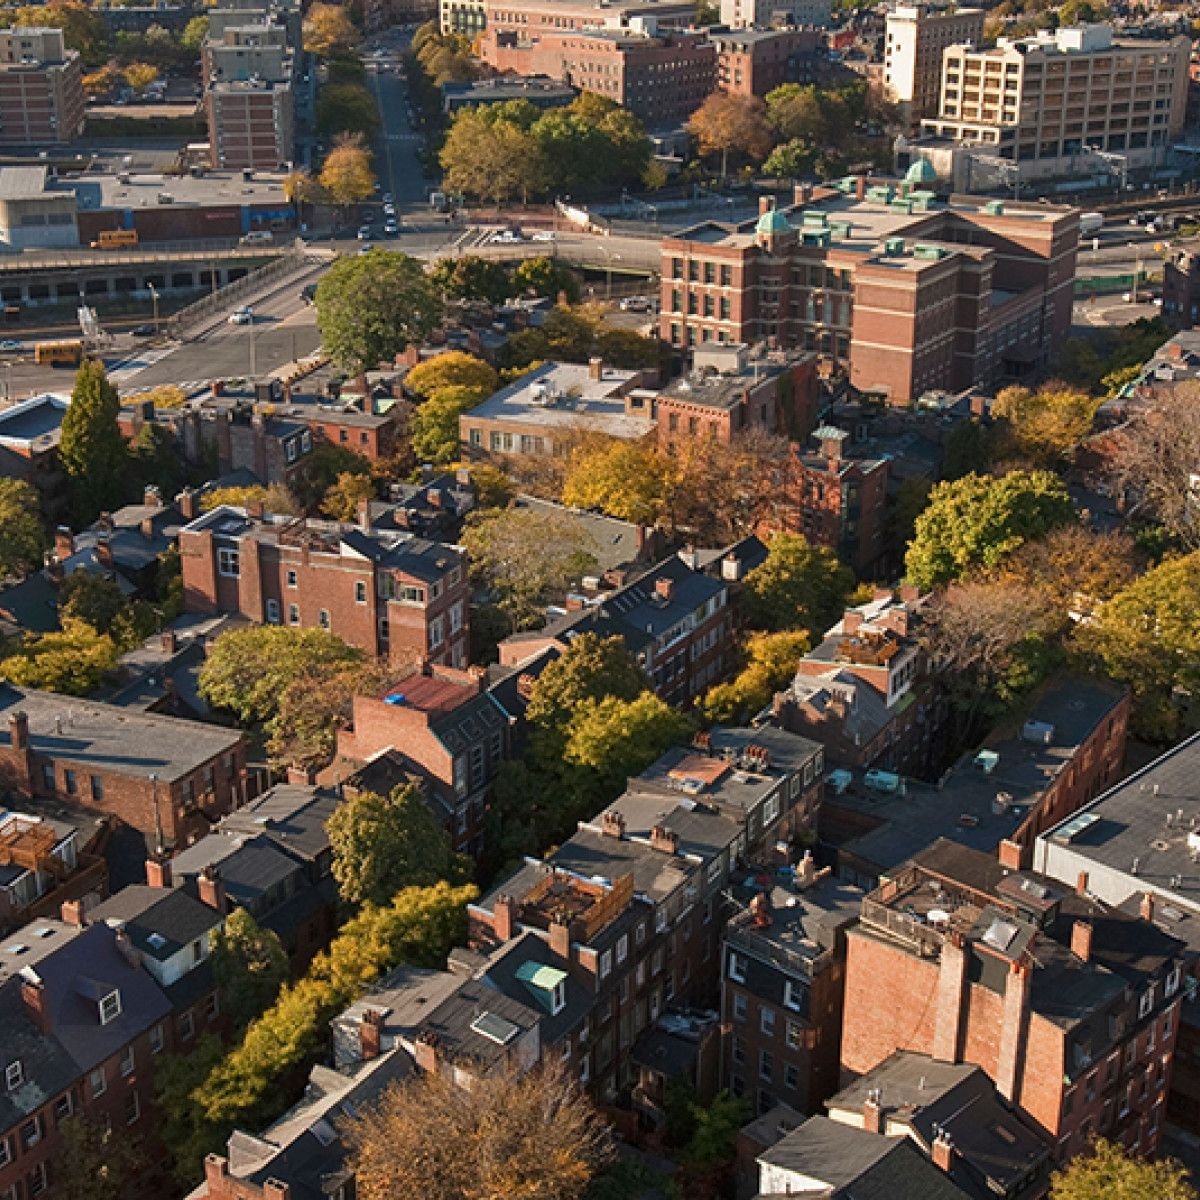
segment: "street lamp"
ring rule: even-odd
[[[255,331],[255,315],[252,311],[249,315],[249,374],[252,386],[256,381],[256,354]]]
[[[612,251],[607,247],[601,247],[606,257],[606,299],[611,299],[612,275],[612,264],[614,260],[621,261],[621,255]]]
[[[153,321],[155,336],[157,338],[160,331],[159,314],[159,292],[152,283],[148,283],[147,286],[151,296],[153,308]]]

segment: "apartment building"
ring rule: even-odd
[[[831,877],[828,867],[819,872],[807,851],[789,880],[765,890],[756,890],[744,909],[731,918],[724,931],[721,982],[721,1015],[729,1035],[725,1040],[722,1081],[735,1095],[744,1096],[760,1116],[781,1103],[801,1113],[813,1113],[837,1089],[842,1019],[842,995],[846,929],[857,920],[864,892]]]
[[[19,145],[36,147],[71,141],[82,135],[85,123],[85,98],[82,85],[82,70],[79,52],[65,48],[63,31],[55,28],[31,27],[13,27],[0,32],[0,144]]]
[[[978,46],[982,39],[985,14],[982,9],[960,8],[950,5],[939,7],[920,5],[898,5],[886,15],[883,73],[883,82],[888,98],[899,105],[910,126],[917,127],[922,118],[936,116],[939,111],[943,56],[950,46]]]
[[[1159,1147],[1181,1005],[1185,944],[1151,924],[1031,872],[1008,869],[991,856],[940,838],[864,899],[860,924],[848,933],[842,1071],[847,1080],[875,1068],[898,1049],[916,1051],[946,1062],[968,1062],[982,1067],[999,1091],[1051,1140],[1056,1163],[1086,1150],[1092,1136],[1109,1137],[1137,1154],[1154,1155]]]
[[[426,541],[403,532],[269,514],[223,506],[195,518],[179,534],[185,608],[190,612],[239,614],[255,622],[325,629],[374,656],[401,663],[425,658],[444,665],[466,666],[469,642],[468,584],[464,554],[453,547]]]
[[[720,0],[720,25],[734,29],[788,26],[824,29],[830,25],[832,6],[830,0]]]
[[[1097,24],[1061,28],[1020,39],[1001,39],[994,48],[949,47],[944,53],[939,114],[922,122],[924,135],[975,145],[986,153],[1018,164],[1021,180],[1080,174],[1090,166],[1088,148],[1119,156],[1123,173],[1163,166],[1169,145],[1183,130],[1187,104],[1190,40],[1182,36],[1169,41],[1115,40],[1110,26]]]
[[[931,389],[954,391],[1025,374],[1047,360],[1070,328],[1078,228],[1078,212],[1064,207],[956,199],[950,205],[911,181],[874,183],[856,176],[829,188],[796,187],[793,206],[781,210],[765,197],[758,220],[735,226],[710,220],[663,239],[660,335],[677,348],[735,341],[816,353],[827,368],[845,370],[853,387],[896,405],[908,406]]]
[[[486,36],[483,43],[485,51],[495,34],[513,34],[517,42],[536,44],[543,35],[564,32],[582,32],[605,29],[615,31],[633,28],[635,21],[642,20],[642,30],[651,24],[660,29],[688,29],[694,24],[695,8],[681,0],[486,0]]]
[[[210,134],[210,160],[213,167],[219,169],[284,170],[293,161],[295,141],[294,97],[291,83],[283,81],[247,80],[235,82],[217,82],[210,85],[205,95],[205,108]]]
[[[824,50],[824,37],[820,29],[785,27],[768,29],[754,28],[722,30],[711,30],[708,35],[718,52],[718,88],[730,94],[764,96],[774,88],[789,83],[815,84]]]

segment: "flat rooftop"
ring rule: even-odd
[[[70,404],[70,396],[56,393],[44,393],[19,402],[0,411],[0,445],[17,451],[48,450],[58,443],[63,417]]]
[[[80,211],[103,209],[131,209],[160,206],[159,196],[168,193],[174,206],[288,205],[283,188],[284,173],[255,170],[247,181],[240,171],[207,171],[201,176],[165,174],[164,169],[170,163],[155,160],[137,161],[127,172],[119,159],[103,162],[81,174],[63,174],[54,186],[54,191],[74,191]]]

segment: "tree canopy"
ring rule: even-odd
[[[377,133],[380,123],[378,108],[372,95],[362,84],[355,82],[328,83],[321,89],[318,96],[316,117],[319,131],[327,136],[342,133],[360,134],[369,139]],[[331,189],[331,193],[337,198],[337,189]]]
[[[746,575],[743,602],[748,622],[755,628],[765,630],[814,630],[822,634],[839,616],[853,583],[853,575],[828,547],[813,545],[801,535],[780,533],[770,539],[766,561]]]
[[[462,351],[447,351],[431,357],[411,369],[405,377],[404,384],[407,391],[423,399],[429,399],[441,390],[451,387],[463,387],[473,389],[482,399],[493,393],[499,386],[499,376],[493,367],[482,359]]]
[[[70,695],[85,696],[115,676],[119,654],[117,644],[111,636],[97,633],[87,622],[69,618],[62,621],[63,630],[42,635],[27,635],[18,648],[0,661],[0,678],[19,686],[45,690]]]
[[[59,457],[70,485],[76,514],[82,523],[92,521],[103,509],[113,509],[121,503],[127,483],[128,448],[118,426],[120,400],[116,389],[108,379],[103,363],[89,359],[81,364],[76,376],[70,404],[62,418]]]
[[[688,121],[688,129],[698,140],[701,154],[720,154],[722,177],[728,173],[728,159],[731,151],[759,162],[771,151],[773,139],[764,101],[760,97],[713,91]]]
[[[40,497],[35,488],[25,481],[13,478],[0,478],[0,580],[23,576],[41,565],[46,545],[46,539],[40,515]]]
[[[303,25],[303,47],[306,52],[324,58],[349,54],[355,47],[360,38],[345,5],[318,2],[311,5],[307,11]]]
[[[811,646],[807,632],[799,631],[751,634],[746,643],[747,663],[733,680],[716,685],[707,692],[698,705],[705,722],[744,725],[770,704],[775,694],[788,684],[794,676],[800,659]]]
[[[1050,1200],[1197,1200],[1197,1192],[1190,1182],[1187,1170],[1176,1160],[1146,1160],[1132,1157],[1120,1144],[1098,1138],[1087,1153],[1078,1155],[1052,1176]]]
[[[1007,436],[1001,439],[1008,444],[1004,447],[1012,456],[1036,465],[1052,466],[1067,461],[1091,428],[1099,400],[1086,393],[1057,382],[1052,382],[1034,390],[1018,386],[1006,387],[997,396],[991,408],[991,416],[1003,423],[1001,428]]]
[[[288,976],[289,968],[287,955],[277,934],[260,927],[248,911],[238,906],[227,916],[223,928],[217,932],[211,958],[214,976],[220,990],[222,1009],[238,1034],[272,1005]]]
[[[319,176],[320,187],[336,205],[347,206],[364,201],[374,194],[375,177],[371,164],[371,154],[364,144],[361,133],[346,132],[340,134],[325,160]],[[354,263],[356,259],[343,257],[336,262],[319,287],[318,292],[338,267]]]
[[[653,525],[664,514],[674,482],[673,464],[654,448],[640,443],[615,440],[605,443],[591,443],[581,446],[571,454],[563,491],[563,503],[574,507],[599,510],[612,517],[644,525]]]

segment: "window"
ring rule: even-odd
[[[729,960],[729,977],[739,983],[745,983],[746,959],[741,955],[731,950]]]
[[[298,579],[296,570],[290,568],[286,573],[286,586],[289,588],[294,589],[298,587]]]
[[[291,463],[295,461],[298,453],[297,439],[288,439],[285,443],[285,449],[287,462]]]
[[[220,1011],[218,994],[214,992],[205,1000],[205,1012],[206,1020],[211,1023],[217,1019]]]
[[[450,629],[451,635],[459,634],[463,626],[463,603],[460,601],[454,604],[449,611],[450,625]]]
[[[363,604],[367,603],[367,586],[365,582],[361,581],[356,581],[355,586],[355,599],[356,603]]]
[[[23,1124],[20,1131],[22,1144],[27,1149],[36,1145],[42,1140],[42,1127],[40,1117],[36,1116]]]
[[[765,1005],[761,1008],[760,1017],[760,1029],[763,1034],[769,1036],[773,1036],[775,1031],[775,1011],[771,1008]]]
[[[138,1092],[135,1090],[131,1090],[126,1097],[124,1108],[126,1121],[126,1125],[131,1125],[137,1122],[140,1116],[140,1101]]]
[[[1154,989],[1153,986],[1146,990],[1140,999],[1139,1004],[1139,1019],[1144,1018],[1152,1011],[1154,1000]]]
[[[797,1023],[789,1020],[786,1024],[785,1038],[787,1047],[794,1050],[801,1048],[803,1044],[801,1026]]]
[[[784,1003],[786,1007],[794,1011],[803,1011],[804,1003],[804,988],[788,979],[785,983],[785,996]]]
[[[288,621],[289,625],[300,625],[300,613],[299,606],[293,603],[288,606]]]
[[[746,1020],[747,1016],[747,1000],[745,995],[741,993],[735,993],[733,999],[733,1016],[735,1020],[741,1022]]]
[[[68,1092],[59,1097],[56,1101],[54,1107],[56,1122],[60,1122],[71,1115],[73,1108],[71,1094]]]
[[[441,645],[444,639],[444,625],[443,618],[439,616],[433,619],[429,623],[429,643],[431,649]]]
[[[78,791],[77,773],[73,770],[68,768],[64,770],[64,788],[68,795],[77,795]]]
[[[5,1069],[5,1081],[6,1089],[11,1091],[21,1086],[24,1081],[23,1067],[20,1060],[14,1060],[7,1065]]]
[[[599,966],[599,974],[601,979],[605,978],[611,973],[612,967],[612,954],[611,950],[606,950],[600,955]]]
[[[760,1051],[759,1072],[761,1078],[766,1081],[771,1081],[773,1077],[773,1056],[767,1051]]]
[[[190,1040],[194,1035],[194,1016],[190,1009],[184,1011],[179,1018],[179,1029],[181,1040]]]
[[[318,622],[321,629],[329,630],[331,626],[331,618],[329,610],[321,609],[318,615]]]
[[[41,769],[43,784],[48,791],[54,791],[56,786],[54,768],[52,764],[43,764]]]
[[[743,1063],[745,1060],[745,1049],[744,1044],[741,1038],[735,1035],[732,1042],[732,1058],[735,1063]]]
[[[107,1083],[105,1071],[103,1067],[98,1067],[90,1073],[89,1080],[89,1085],[93,1099],[100,1097],[107,1091]]]
[[[152,1027],[149,1037],[149,1041],[151,1052],[156,1055],[162,1052],[164,1045],[164,1029],[161,1022]]]
[[[102,997],[99,1003],[100,1024],[105,1025],[118,1017],[121,1013],[121,1002],[119,990],[115,990]]]
[[[217,557],[219,574],[228,577],[238,577],[240,572],[239,567],[239,553],[236,549],[224,548],[218,548]]]
[[[279,601],[272,599],[268,599],[265,604],[266,620],[268,624],[279,624],[281,612]]]
[[[798,1090],[800,1082],[798,1069],[793,1064],[785,1064],[785,1071],[784,1082],[786,1088],[793,1091]]]
[[[126,1077],[134,1073],[136,1062],[134,1049],[131,1045],[126,1047],[121,1056],[119,1066],[121,1077]]]
[[[1175,994],[1179,987],[1181,979],[1181,969],[1176,967],[1167,978],[1165,986],[1165,996],[1169,998]]]
[[[621,964],[625,962],[628,954],[628,935],[622,935],[617,944],[616,951],[617,964]]]
[[[48,1171],[46,1161],[38,1163],[28,1178],[30,1196],[35,1197],[44,1193],[48,1186]]]
[[[0,1169],[7,1165],[12,1161],[12,1155],[8,1138],[0,1137]]]

